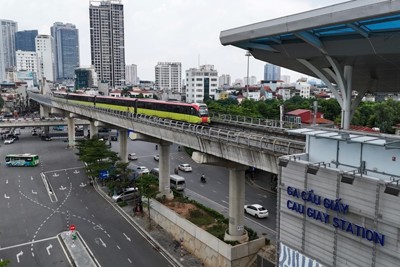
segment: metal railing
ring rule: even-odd
[[[68,100],[35,94],[30,94],[31,99],[43,104],[48,105],[50,100],[59,103],[66,104],[88,110],[94,110],[101,113],[110,114],[116,117],[132,120],[136,122],[155,126],[155,127],[198,136],[202,138],[224,142],[247,147],[256,150],[275,153],[277,156],[295,154],[304,152],[305,143],[300,141],[288,140],[288,139],[259,134],[229,130],[202,125],[190,124],[185,122],[169,120],[142,114],[135,114],[128,112],[121,111],[97,107],[90,107],[86,105],[81,105],[69,102]],[[257,123],[262,123],[260,119]],[[179,143],[178,139],[175,143]]]

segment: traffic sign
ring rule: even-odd
[[[107,170],[101,170],[99,173],[99,178],[101,179],[105,179],[109,178],[109,171]]]
[[[69,228],[70,231],[74,231],[75,229],[75,225],[72,224]]]

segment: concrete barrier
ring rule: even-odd
[[[152,219],[159,225],[167,231],[177,240],[181,240],[185,249],[200,259],[201,259],[205,266],[223,267],[248,266],[254,259],[259,250],[265,245],[265,239],[264,237],[245,243],[234,246],[230,245],[210,234],[163,205],[159,202],[153,199],[151,201],[151,210],[150,214]]]

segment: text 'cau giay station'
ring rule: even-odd
[[[400,187],[397,183],[400,179],[400,138],[396,136],[371,135],[346,131],[307,129],[290,130],[291,134],[302,134],[307,136],[306,153],[282,157],[279,160],[280,171],[278,232],[279,252],[279,266],[399,266],[400,262],[399,244],[400,222]]]

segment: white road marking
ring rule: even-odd
[[[48,255],[51,255],[50,250],[53,246],[52,245],[51,243],[50,245],[46,247],[46,249],[48,253]]]
[[[32,190],[32,194],[36,194],[38,193]]]
[[[19,257],[23,255],[23,253],[21,250],[20,252],[16,254],[17,262],[19,263],[20,262]]]
[[[53,177],[58,177],[60,175],[56,173],[55,174],[54,172]]]
[[[123,234],[130,243],[131,240],[124,232]]]
[[[120,250],[121,249],[117,244],[117,248]]]
[[[128,258],[129,263],[132,263],[132,261]]]
[[[8,178],[6,181],[6,184],[8,184]]]
[[[80,187],[86,187],[87,185],[82,182],[81,181]]]
[[[76,170],[72,173],[77,174],[81,173],[77,170]]]
[[[60,190],[64,190],[68,188],[62,186],[58,189]]]
[[[30,179],[33,180],[33,176],[31,176]]]
[[[100,238],[95,238],[95,242],[98,246],[101,242],[101,244],[104,248],[105,246],[106,248],[106,243]]]
[[[10,196],[8,196],[5,194],[4,193],[4,198],[9,199],[10,199]]]

